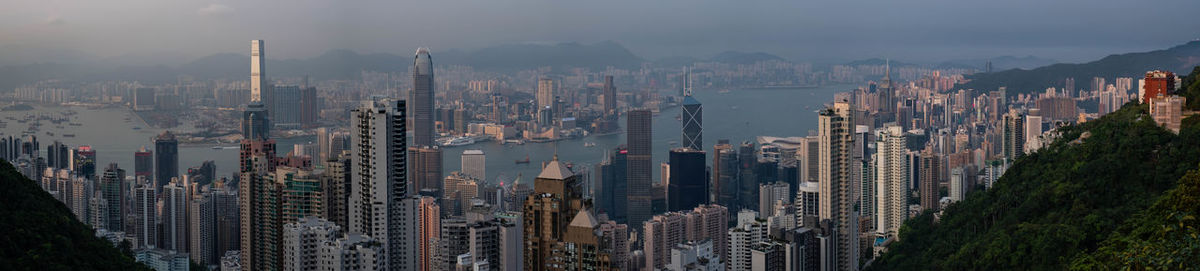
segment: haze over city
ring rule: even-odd
[[[0,17],[0,64],[9,64],[87,58],[115,58],[134,65],[161,64],[174,65],[215,53],[245,52],[236,42],[256,37],[293,46],[273,50],[272,58],[308,58],[335,49],[347,49],[365,53],[408,54],[412,47],[425,46],[436,50],[473,49],[506,44],[617,41],[648,60],[675,56],[706,57],[728,50],[772,53],[796,61],[841,61],[887,57],[912,62],[936,62],[955,59],[1027,55],[1075,63],[1114,53],[1162,48],[1199,37],[1200,22],[1188,16],[1189,6],[1196,3],[1186,0],[1153,1],[1153,5],[1136,1],[1030,1],[945,1],[941,0],[889,1],[619,1],[370,1],[351,3],[324,1],[229,1],[8,1]]]

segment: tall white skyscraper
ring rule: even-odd
[[[368,102],[352,112],[352,155],[353,167],[349,213],[349,233],[366,235],[384,242],[388,270],[411,270],[418,266],[417,258],[416,225],[417,199],[412,197],[413,186],[407,181],[405,120],[406,104],[403,100],[382,102],[376,101]]]
[[[266,78],[265,49],[265,40],[251,40],[251,102],[261,102],[265,104],[270,104],[264,95],[269,95],[269,79]]]
[[[819,219],[832,221],[832,230],[836,240],[834,254],[837,270],[858,270],[858,246],[857,213],[853,209],[856,202],[856,183],[853,179],[851,161],[854,127],[852,119],[853,113],[851,105],[846,101],[837,101],[830,107],[819,112],[819,172],[820,200]]]
[[[464,150],[461,157],[462,173],[479,180],[486,182],[487,178],[486,173],[486,156],[482,150]]]
[[[903,129],[894,123],[889,123],[882,129],[876,131],[876,152],[873,159],[876,179],[877,211],[875,221],[876,234],[883,236],[894,236],[903,222],[907,217],[908,195],[908,185],[911,174],[909,174],[906,150],[906,140]]]
[[[188,195],[186,184],[177,178],[173,178],[171,182],[162,187],[162,204],[160,216],[163,234],[159,248],[183,253],[187,252],[189,248],[188,243],[189,238],[187,213]]]
[[[134,245],[135,248],[140,248],[157,247],[157,225],[156,190],[153,184],[145,178],[139,177],[136,185],[133,189],[134,193],[133,211],[134,211],[133,233],[136,241]]]

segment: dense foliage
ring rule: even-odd
[[[67,207],[43,191],[32,181],[19,174],[9,163],[0,161],[0,269],[14,270],[143,270],[147,268],[119,250],[108,241],[95,237],[92,229],[77,220]]]
[[[1154,212],[1143,215],[1148,218],[1129,219],[1135,214],[1145,212],[1153,204],[1187,204],[1180,200],[1158,200],[1164,192],[1175,187],[1181,176],[1200,165],[1200,128],[1193,126],[1176,135],[1157,126],[1146,113],[1147,106],[1130,103],[1120,110],[1088,123],[1062,128],[1063,138],[1041,150],[1017,161],[991,189],[970,194],[966,200],[948,206],[939,220],[935,222],[932,214],[924,214],[906,222],[897,241],[870,268],[881,270],[1060,270],[1075,264],[1083,269],[1096,266],[1123,265],[1109,260],[1120,257],[1130,250],[1146,249],[1148,245],[1159,245],[1170,249],[1192,247],[1191,254],[1169,256],[1195,256],[1196,241],[1176,239],[1180,244],[1160,244],[1144,239],[1149,234],[1134,229],[1153,230],[1155,223],[1182,221],[1180,225],[1194,225],[1195,217],[1165,218]],[[1102,247],[1116,256],[1085,258]],[[1121,225],[1139,225],[1128,230],[1129,234],[1113,234]],[[1194,212],[1196,207],[1193,203],[1190,208],[1169,215]],[[1163,232],[1162,238],[1176,238]]]

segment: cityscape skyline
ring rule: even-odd
[[[634,2],[540,3],[362,3],[148,3],[122,2],[137,14],[103,19],[94,16],[115,7],[86,3],[11,4],[30,13],[0,12],[0,199],[0,228],[10,228],[9,246],[0,247],[0,267],[57,269],[244,270],[564,271],[569,270],[716,271],[1003,270],[1190,269],[1200,265],[1200,209],[1195,208],[1200,175],[1200,39],[1176,45],[1200,25],[1179,9],[1196,3],[1169,2],[1159,14],[1128,13],[1145,2],[970,3],[923,0],[912,2],[816,3]],[[186,63],[180,55],[218,53]],[[345,47],[306,60],[300,55]],[[167,17],[176,24],[140,24]],[[1029,53],[1056,58],[997,56]],[[137,41],[156,36],[158,44]],[[127,50],[147,50],[127,58]]]

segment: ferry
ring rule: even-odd
[[[516,159],[515,164],[529,164],[530,162],[529,156],[527,155],[524,160],[517,160]]]
[[[596,145],[596,143],[592,142],[585,142],[584,145],[584,147],[595,147]]]
[[[438,140],[439,145],[446,147],[461,146],[467,145],[476,143],[474,139],[470,137],[453,137],[455,138],[450,138],[442,140]]]
[[[64,137],[71,138],[75,137],[75,134],[63,134],[62,136]]]

